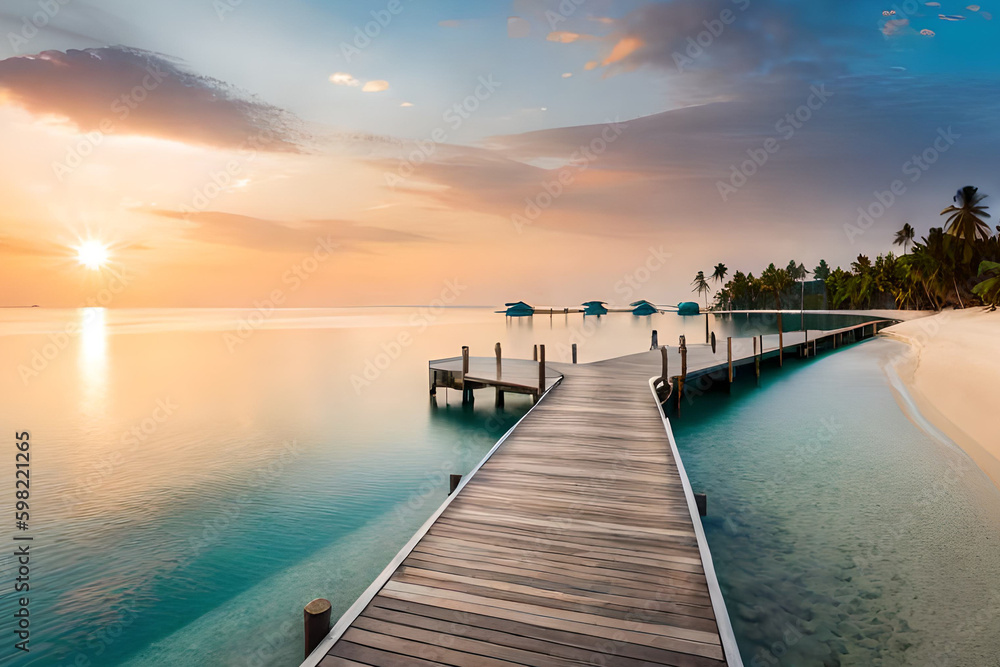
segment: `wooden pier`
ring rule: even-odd
[[[590,364],[553,364],[538,377],[540,362],[505,362],[498,372],[495,359],[462,357],[431,362],[431,389],[456,381],[439,374],[460,371],[463,390],[473,383],[513,391],[500,384],[536,389],[545,381],[539,401],[469,474],[309,655],[302,667],[393,666],[610,665],[743,666],[692,492],[660,401],[669,383],[680,397],[696,378],[721,373],[731,383],[738,368],[752,366],[758,373],[761,360],[850,341],[882,325],[871,322],[834,331],[806,332],[728,340],[714,352],[710,344],[655,350]]]

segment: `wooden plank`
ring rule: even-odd
[[[727,664],[717,617],[685,488],[647,380],[661,370],[665,352],[657,351],[594,364],[555,365],[566,378],[542,400],[458,491],[385,580],[327,651],[327,659],[371,665],[538,665],[553,667],[576,664],[708,666]],[[691,375],[704,367],[703,350],[692,344],[688,361]],[[754,360],[748,340],[745,350],[733,340],[733,360]],[[496,358],[489,358],[492,372],[482,380],[497,383]],[[514,379],[504,359],[501,382]],[[474,380],[478,358],[470,360],[469,382]]]

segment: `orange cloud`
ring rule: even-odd
[[[584,69],[589,71],[594,69],[600,65],[597,61],[589,61],[584,65]]]
[[[610,54],[601,64],[605,66],[618,62],[626,58],[644,45],[643,39],[635,37],[624,37],[614,46]]]
[[[362,92],[381,92],[387,90],[389,87],[389,83],[384,80],[374,80],[366,82],[362,88]]]
[[[562,43],[571,43],[582,40],[592,40],[597,38],[594,35],[584,34],[566,31],[552,31],[547,36],[547,40],[550,41]]]

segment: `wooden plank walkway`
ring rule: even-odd
[[[585,365],[558,365],[566,377],[536,405],[430,521],[339,623],[304,665],[331,667],[343,665],[455,666],[492,665],[741,665],[704,538],[693,499],[648,381],[660,371],[658,352]]]

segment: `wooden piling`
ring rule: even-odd
[[[779,349],[779,367],[783,367],[783,332],[782,315],[780,311],[778,313],[778,321]]]
[[[501,380],[502,376],[502,350],[501,345],[498,341],[495,346],[496,362],[497,366],[496,370],[497,380]],[[495,390],[495,407],[500,408],[504,407],[504,391],[498,386]]]
[[[318,598],[305,605],[304,612],[305,657],[309,656],[327,635],[331,627],[331,604],[327,599]]]
[[[706,311],[705,316],[705,323],[706,343],[710,342],[709,341],[709,315]],[[714,349],[713,347],[713,351],[714,353]]]
[[[538,392],[539,397],[545,392],[546,388],[545,356],[545,344],[539,346],[539,394]]]
[[[668,379],[668,352],[666,346],[660,347],[661,357],[661,373],[660,377],[665,383]]]
[[[715,332],[711,332],[710,343],[711,341],[711,346],[713,354],[717,353],[716,352],[717,346],[717,342]]]
[[[758,337],[755,336],[753,339],[754,343],[754,353],[755,375],[758,380],[760,376],[760,357],[763,353],[763,347],[762,336],[760,336],[760,356],[758,356]]]
[[[808,330],[804,330],[805,341],[804,348],[804,355],[807,359],[809,356],[809,347]]]
[[[728,367],[728,381],[730,385],[733,383],[734,377],[734,372],[732,350],[732,337],[727,337],[727,345]]]
[[[449,490],[448,495],[453,494],[461,482],[463,476],[460,474],[450,474],[449,479]]]
[[[651,345],[649,349],[653,350],[658,348],[658,332],[654,329],[651,334]]]
[[[533,354],[533,361],[538,361],[538,345],[536,344],[534,345]]]
[[[700,518],[701,517],[707,516],[707,495],[703,493],[694,493],[694,496],[699,514]]]
[[[462,362],[463,382],[464,380],[464,375],[468,374],[469,370],[470,361],[469,352],[469,346],[462,346]]]
[[[578,351],[577,344],[573,342],[572,347],[572,362],[573,364],[577,364],[578,355]]]
[[[677,399],[676,406],[678,415],[680,414],[681,398],[683,393],[686,380],[687,368],[687,352],[685,336],[682,334],[679,338],[679,350],[681,358],[681,374],[678,379],[677,392]]]

